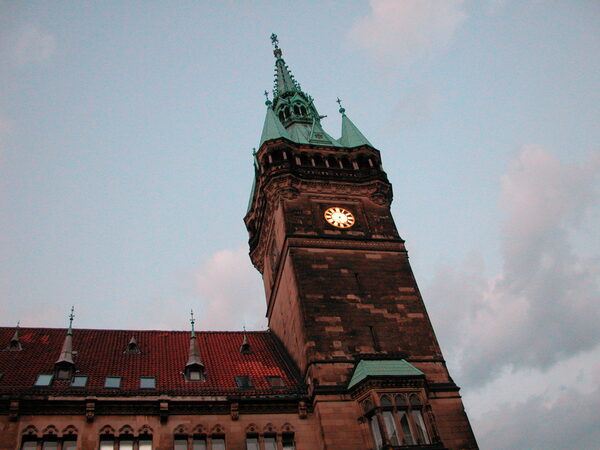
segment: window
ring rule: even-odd
[[[188,446],[188,442],[187,437],[176,437],[174,441],[174,450],[187,450]]]
[[[59,368],[56,373],[57,375],[57,379],[62,380],[67,380],[71,378],[72,372],[71,368]]]
[[[192,446],[192,450],[206,450],[207,448],[206,438],[204,437],[194,437]]]
[[[71,387],[79,387],[81,388],[86,386],[88,378],[87,376],[74,376],[71,382]]]
[[[106,376],[104,387],[107,388],[120,388],[121,381],[121,377],[111,376],[107,377]]]
[[[37,386],[48,386],[52,383],[53,377],[53,375],[49,374],[39,374],[34,385]]]
[[[391,396],[383,395],[379,400],[380,411],[376,409],[374,403],[368,399],[362,402],[361,406],[369,423],[376,449],[382,449],[385,443],[394,446],[427,444],[431,443],[422,411],[423,405],[418,394],[401,394],[395,396],[392,403]]]
[[[248,436],[246,439],[246,450],[260,450],[258,436],[254,435],[252,436]]]
[[[102,437],[100,443],[100,450],[113,450],[114,448],[114,439],[111,437]]]
[[[134,448],[137,450],[152,450],[152,437],[146,435],[135,438],[129,434],[115,439],[113,436],[101,436],[99,450],[113,450],[117,449],[122,450],[133,450]]]
[[[253,388],[253,386],[251,382],[250,377],[246,375],[241,375],[243,376],[236,376],[236,383],[239,389],[249,389]]]
[[[77,444],[76,440],[65,440],[62,445],[62,450],[76,450],[77,448]]]
[[[266,376],[267,380],[272,388],[280,388],[285,387],[285,385],[283,379],[279,376]]]
[[[140,380],[140,388],[145,389],[155,389],[156,387],[156,378],[154,377],[141,377]]]
[[[295,450],[295,446],[294,435],[293,433],[284,433],[282,436],[282,446],[283,450]]]
[[[39,449],[44,450],[58,450],[59,446],[63,450],[76,450],[77,446],[76,435],[69,435],[61,439],[54,435],[45,435],[43,438],[38,440],[33,437],[29,436],[24,437],[24,440],[21,445],[20,450],[35,450]]]
[[[272,435],[270,435],[264,437],[264,450],[277,450],[277,445],[276,436]]]
[[[212,437],[212,447],[211,445],[212,450],[226,450],[224,437],[218,436],[216,437]]]

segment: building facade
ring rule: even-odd
[[[469,449],[478,448],[458,391],[449,374],[408,261],[408,254],[391,217],[392,188],[382,167],[381,155],[340,108],[343,135],[337,140],[325,132],[312,98],[300,88],[284,61],[277,39],[273,34],[276,79],[272,100],[266,99],[266,115],[258,151],[254,155],[255,177],[245,222],[249,233],[250,259],[263,277],[269,330],[254,332],[194,332],[186,332],[59,329],[0,328],[0,449],[237,449],[260,450],[319,449],[394,449],[398,448]]]

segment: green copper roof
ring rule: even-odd
[[[355,147],[363,145],[368,145],[372,147],[372,145],[365,137],[360,131],[346,115],[346,114],[342,112],[342,135],[338,142],[344,147],[349,147],[347,148]]]
[[[290,136],[284,127],[276,116],[272,108],[269,106],[267,110],[262,132],[259,147],[266,141],[281,138],[285,138],[291,140]]]
[[[348,388],[352,388],[352,387],[370,376],[396,376],[400,377],[409,376],[421,376],[425,374],[403,359],[401,360],[361,360],[356,367]]]

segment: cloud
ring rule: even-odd
[[[348,38],[380,65],[387,68],[396,66],[404,62],[429,55],[448,45],[454,34],[468,16],[463,9],[464,0],[446,0],[442,1],[428,0],[370,0],[371,11],[367,16],[360,19],[353,25],[348,34]]]
[[[597,448],[600,437],[600,388],[590,393],[583,393],[573,390],[567,390],[558,399],[549,402],[544,396],[538,396],[514,405],[502,405],[473,423],[474,429],[478,431],[478,443],[482,449],[588,449]]]
[[[471,387],[485,385],[507,369],[548,368],[561,359],[595,347],[600,343],[598,328],[600,321],[600,257],[584,255],[572,242],[571,237],[576,236],[589,213],[600,206],[597,183],[600,172],[600,154],[593,154],[585,163],[578,165],[563,164],[548,152],[540,148],[526,145],[519,153],[502,180],[501,204],[506,215],[501,240],[503,263],[501,272],[487,280],[483,275],[483,263],[474,256],[460,267],[440,267],[426,293],[440,340],[450,363],[457,366],[458,378]]]
[[[260,275],[252,265],[249,258],[246,246],[234,250],[228,249],[217,252],[197,271],[196,278],[197,294],[203,301],[199,315],[199,329],[210,330],[218,330],[229,329],[240,330],[244,324],[250,328],[266,328],[266,321],[264,314],[266,308]]]
[[[52,34],[39,28],[38,26],[29,24],[21,27],[16,33],[12,40],[11,47],[13,57],[18,65],[25,65],[31,63],[38,63],[48,59],[53,55],[56,49],[56,39]]]

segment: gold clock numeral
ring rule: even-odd
[[[344,208],[340,207],[329,207],[324,213],[324,217],[327,222],[333,226],[340,228],[349,228],[353,226],[355,222],[355,219],[352,213]]]

